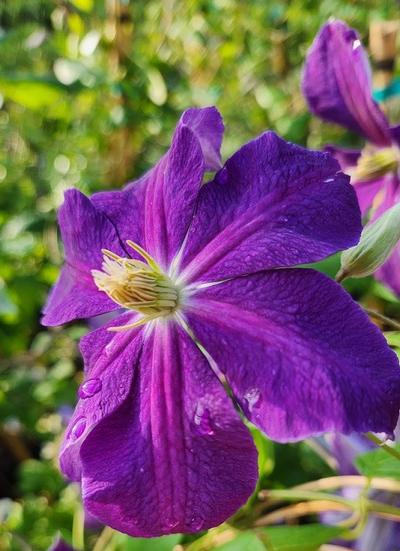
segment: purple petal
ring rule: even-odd
[[[203,356],[190,338],[180,328],[160,322],[145,339],[139,363],[126,362],[126,371],[133,372],[132,385],[128,396],[119,408],[102,420],[87,436],[81,448],[83,471],[82,484],[85,509],[111,527],[134,536],[149,537],[178,532],[195,532],[218,525],[234,513],[248,498],[254,489],[257,481],[257,453],[248,431],[244,426],[221,385]]]
[[[138,329],[127,330],[122,332],[113,332],[107,331],[107,327],[127,324],[132,322],[133,317],[132,313],[125,313],[107,324],[102,328],[90,333],[81,340],[81,350],[85,364],[85,379],[79,390],[80,397],[73,416],[68,425],[60,455],[60,463],[62,471],[69,479],[77,481],[81,480],[81,472],[82,468],[80,454],[81,447],[87,436],[100,422],[103,418],[108,416],[120,406],[127,398],[136,366],[138,362],[142,346],[142,332]]]
[[[392,175],[388,175],[380,180],[381,185],[379,190],[374,199],[371,221],[374,221],[382,215],[387,210],[400,201],[400,184],[397,176]],[[398,244],[393,251],[391,255],[385,263],[374,274],[377,279],[389,287],[396,295],[400,296],[400,244]]]
[[[127,186],[124,191],[104,192],[96,194],[92,197],[93,203],[107,214],[116,226],[123,241],[130,239],[136,242],[146,249],[162,266],[166,267],[178,251],[182,243],[190,223],[205,170],[219,165],[219,152],[223,131],[222,118],[214,107],[204,109],[190,109],[183,114],[175,132],[170,150],[159,162],[156,166],[138,181]]]
[[[400,244],[398,244],[393,251],[391,255],[387,261],[379,268],[375,274],[376,278],[387,286],[398,296],[400,296]]]
[[[221,166],[221,158],[220,151],[224,129],[223,119],[218,111],[214,106],[202,109],[191,108],[184,112],[181,118],[181,123],[189,127],[198,139],[202,149],[207,170],[218,170]]]
[[[316,115],[328,121],[340,124],[364,136],[371,142],[377,145],[388,146],[391,142],[388,122],[372,96],[370,70],[368,60],[357,33],[341,21],[334,21],[323,26],[314,41],[307,55],[304,71],[302,86],[311,111]]]
[[[65,259],[66,263],[57,282],[51,292],[44,308],[44,316],[41,323],[49,326],[62,324],[76,319],[94,316],[116,309],[116,304],[108,298],[106,294],[98,291],[91,274],[91,269],[101,269],[102,259],[101,248],[108,248],[119,254],[126,256],[121,246],[118,235],[113,225],[102,212],[96,209],[88,198],[76,189],[71,189],[65,192],[65,200],[59,211],[58,218],[65,251]]]
[[[396,355],[391,351],[379,330],[341,287],[319,272],[303,269],[283,269],[235,279],[200,291],[191,300],[189,322],[196,336],[210,354],[226,377],[237,399],[248,418],[272,438],[279,441],[291,441],[328,431],[337,431],[345,433],[370,431],[392,433],[397,421],[400,404],[400,372]]]
[[[397,145],[398,146],[400,146],[400,125],[397,125],[390,128],[390,133],[393,140]]]
[[[58,536],[48,550],[49,551],[74,551],[74,548],[71,546],[66,542],[59,536]]]
[[[367,182],[355,182],[354,186],[357,196],[359,205],[362,215],[366,214],[373,204],[377,197],[380,192],[384,191],[385,178],[381,178],[379,179]]]
[[[199,196],[199,202],[189,233],[182,261],[186,264],[183,276],[189,280],[209,280],[226,278],[280,266],[288,266],[317,261],[339,250],[352,246],[358,241],[361,230],[360,214],[355,194],[347,176],[340,172],[338,163],[327,153],[313,152],[286,142],[270,131],[243,147],[229,160],[213,181],[203,186]]]

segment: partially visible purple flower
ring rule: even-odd
[[[61,536],[57,536],[57,537],[51,546],[48,550],[49,551],[75,551],[73,547],[72,547],[61,538]]]
[[[322,119],[339,124],[363,136],[368,141],[362,151],[343,149],[332,146],[326,147],[339,162],[343,170],[351,175],[351,180],[357,193],[362,214],[369,212],[373,221],[400,199],[399,165],[400,161],[400,126],[391,127],[384,114],[372,97],[372,93],[369,62],[357,32],[339,20],[324,25],[315,39],[306,58],[302,85],[303,91],[311,111]],[[398,245],[390,257],[376,273],[377,278],[385,283],[400,296],[400,245]]]
[[[85,366],[85,380],[79,391],[80,398],[60,455],[63,473],[81,483],[85,510],[114,528],[136,536],[154,536],[174,532],[196,532],[222,523],[248,499],[257,482],[257,452],[249,434],[215,373],[223,373],[246,417],[277,441],[291,441],[326,431],[382,431],[391,434],[397,421],[400,399],[400,380],[397,360],[379,331],[339,285],[318,272],[293,266],[318,260],[357,243],[361,229],[360,213],[354,191],[330,154],[306,151],[268,132],[242,147],[220,168],[212,181],[202,185],[205,170],[218,169],[223,129],[222,119],[215,108],[186,110],[176,128],[170,150],[151,171],[122,191],[102,192],[88,198],[76,190],[68,190],[58,216],[65,248],[66,263],[45,307],[44,324],[57,325],[123,308],[125,312],[81,340]]]

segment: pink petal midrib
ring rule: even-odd
[[[171,522],[180,520],[183,515],[175,509],[180,506],[184,511],[186,507],[187,490],[185,493],[185,503],[179,503],[176,494],[176,485],[187,488],[187,479],[185,466],[186,462],[186,447],[184,439],[185,429],[179,409],[183,410],[184,406],[182,402],[183,392],[181,361],[177,364],[176,369],[172,368],[171,356],[173,353],[171,349],[172,344],[171,327],[158,327],[155,331],[153,346],[151,372],[150,427],[151,439],[153,443],[153,465],[157,490],[158,504],[161,518],[166,518],[169,513]],[[156,457],[158,448],[166,457],[168,467]],[[182,442],[177,442],[177,435],[182,435]],[[169,486],[168,496],[165,490],[166,482]],[[164,477],[165,470],[169,473],[169,477]],[[164,405],[162,415],[159,410]],[[160,465],[164,465],[164,469],[159,469]]]

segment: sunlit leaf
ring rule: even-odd
[[[315,551],[319,549],[322,544],[329,542],[343,533],[343,528],[318,524],[312,524],[301,526],[276,526],[268,528],[263,531],[263,540],[266,543],[268,551]]]
[[[392,478],[400,481],[400,461],[383,449],[376,449],[358,456],[356,460],[356,465],[361,473],[366,476],[371,477],[378,476]],[[400,453],[400,443],[393,447]]]

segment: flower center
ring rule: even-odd
[[[121,257],[107,249],[102,249],[103,257],[102,270],[92,270],[92,275],[97,288],[105,293],[116,303],[124,308],[133,310],[143,314],[142,318],[133,324],[126,326],[110,328],[110,330],[122,330],[134,327],[161,316],[166,316],[174,312],[179,304],[179,292],[173,282],[162,270],[151,256],[137,244],[127,240],[128,245],[141,255],[145,261]]]
[[[370,181],[385,175],[385,174],[396,171],[399,165],[399,153],[396,147],[387,147],[371,152],[366,149],[362,152],[355,169],[350,175],[357,181]]]

